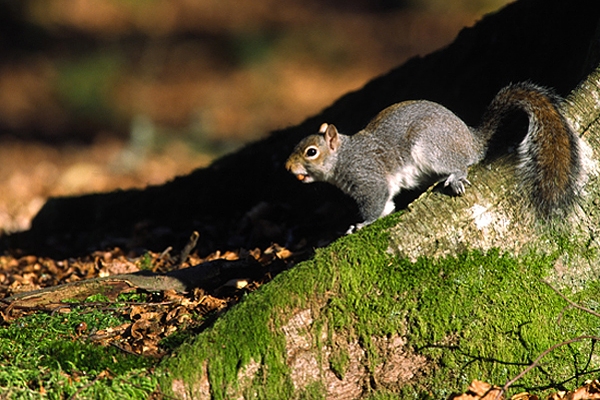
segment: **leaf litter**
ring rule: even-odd
[[[20,318],[37,312],[60,313],[78,312],[83,313],[98,311],[115,313],[127,322],[98,331],[82,322],[73,333],[73,338],[106,346],[114,346],[127,353],[160,358],[164,356],[189,333],[199,332],[207,326],[220,314],[268,281],[277,273],[292,266],[296,259],[294,253],[276,244],[264,249],[241,249],[234,251],[217,251],[205,257],[201,257],[186,247],[179,256],[171,256],[171,247],[160,253],[148,251],[141,256],[130,257],[118,248],[107,251],[96,251],[85,257],[60,260],[30,255],[21,256],[5,255],[0,256],[0,324],[5,325],[13,323]],[[77,286],[96,279],[126,276],[130,274],[154,274],[158,276],[208,264],[220,260],[235,263],[243,263],[249,260],[260,268],[261,276],[218,276],[208,284],[183,291],[170,289],[148,290],[123,283],[111,286],[111,290],[83,298],[70,298],[64,296],[77,295],[77,291],[67,290],[62,293],[54,288]],[[35,297],[25,303],[14,300],[41,290],[48,290],[54,296]],[[189,247],[193,247],[196,234],[191,237]]]

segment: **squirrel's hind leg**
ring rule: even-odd
[[[453,191],[456,195],[461,195],[465,193],[465,184],[469,185],[471,184],[467,178],[467,173],[464,171],[456,171],[458,172],[451,173],[446,179],[444,183],[444,187],[450,186]]]

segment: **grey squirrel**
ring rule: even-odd
[[[287,160],[286,168],[304,183],[323,181],[333,184],[350,196],[357,202],[363,221],[348,231],[359,229],[394,211],[393,197],[403,189],[416,188],[434,177],[458,195],[464,194],[468,167],[481,161],[486,155],[489,143],[506,113],[518,109],[525,111],[529,119],[528,131],[518,148],[519,164],[517,168],[522,190],[529,196],[537,214],[545,218],[570,209],[579,193],[582,160],[580,139],[560,112],[561,98],[552,91],[529,82],[523,82],[509,85],[500,90],[487,108],[478,127],[469,127],[451,111],[439,104],[427,100],[406,101],[392,105],[382,111],[362,130],[351,136],[340,134],[333,124],[322,124],[318,134],[309,135],[297,145]]]

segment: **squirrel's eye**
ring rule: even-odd
[[[313,158],[317,156],[318,155],[318,151],[317,148],[310,146],[312,147],[307,148],[305,152],[306,157],[311,158]]]

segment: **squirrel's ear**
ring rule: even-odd
[[[330,150],[333,151],[337,150],[340,144],[340,140],[337,129],[333,124],[329,124],[325,127],[324,134],[325,140]],[[322,129],[327,124],[323,124],[321,128]]]

